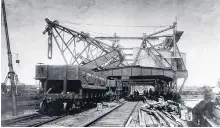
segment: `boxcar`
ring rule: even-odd
[[[65,112],[80,108],[84,105],[91,102],[97,102],[102,101],[104,97],[106,92],[106,86],[107,80],[105,76],[102,76],[98,74],[98,73],[84,67],[76,65],[36,65],[36,74],[35,79],[40,81],[41,84],[44,92],[44,97],[41,102],[40,105],[40,111],[44,113],[46,113],[53,110],[60,110]]]

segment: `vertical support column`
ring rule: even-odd
[[[116,86],[116,99],[118,102],[120,94],[118,93],[120,93],[119,90],[119,81],[117,80],[115,80]]]
[[[119,81],[119,86],[120,84],[119,88],[120,86],[119,97],[120,98],[121,98],[123,93],[123,86],[121,81]]]
[[[177,91],[177,78],[175,76],[174,82],[174,86],[176,93]]]
[[[44,95],[47,91],[47,89],[46,91],[47,87],[47,83],[48,83],[47,79],[46,79],[43,84]]]
[[[67,80],[65,78],[63,84],[64,84],[63,87],[63,94],[66,94],[67,88]]]
[[[179,90],[179,92],[180,94],[182,90],[188,77],[184,78],[184,80]]]
[[[68,68],[68,64],[65,68],[65,73],[63,87],[63,94],[66,94],[67,90],[67,76]]]
[[[173,26],[173,53],[174,51],[173,57],[176,57],[176,37],[177,23],[175,21],[173,24],[174,28]]]
[[[143,40],[143,47],[144,49],[147,48],[146,40]],[[142,34],[143,38],[146,37],[146,33],[144,33]],[[141,46],[141,48],[142,48],[142,47]]]
[[[175,68],[174,73],[174,88],[177,93],[177,83],[176,72],[177,68],[176,57],[175,59],[176,55],[176,35],[177,27],[177,23],[176,20],[173,24],[174,28],[173,29],[173,54],[174,60],[173,67]]]
[[[158,80],[156,78],[155,83],[154,95],[153,99],[157,99],[156,98],[158,94],[159,89],[158,88]]]
[[[108,80],[109,82],[108,81],[109,93],[111,90],[111,84],[112,84],[110,80]]]

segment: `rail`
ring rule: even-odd
[[[102,118],[106,116],[112,112],[120,107],[126,103],[124,103],[118,106],[106,113],[91,121],[84,125],[83,127],[88,127],[92,125],[92,124],[96,122]]]
[[[21,116],[11,119],[5,120],[1,122],[2,124],[2,126],[11,127],[38,127],[42,125],[53,121],[61,118],[67,115],[55,116],[51,117],[46,115],[44,115],[37,113],[32,114],[23,116]]]
[[[127,106],[133,107],[130,110],[132,111],[129,111],[129,109],[130,108],[124,107],[127,108],[123,110],[126,110],[127,110],[128,116],[126,117],[125,115],[122,115],[126,118],[125,119],[124,121],[120,121],[120,124],[117,124],[118,123],[114,124],[114,123],[116,122],[112,121],[113,124],[109,124],[106,125],[117,126],[119,127],[119,125],[121,126],[121,123],[124,127],[125,126],[128,124],[129,120],[131,120],[130,118],[136,107],[138,103],[138,102],[134,104],[136,105],[131,105],[128,103],[132,103],[130,102],[128,102],[124,103],[120,105],[108,112],[89,122],[82,127],[87,127],[94,126],[94,125],[99,127],[103,127],[96,124],[97,122],[101,122],[106,119],[103,118],[111,119],[110,114],[120,115],[120,113],[123,112],[123,114],[127,113],[123,111],[122,111],[123,109],[122,107],[123,107],[128,104],[129,105]],[[119,111],[117,114],[117,110]],[[110,116],[109,117],[109,118],[106,117]],[[118,110],[121,109],[122,109],[122,110]],[[112,117],[114,117],[113,115]],[[118,116],[117,118],[119,118]]]
[[[132,118],[132,113],[133,115],[134,111],[136,108],[139,102],[137,102],[135,106],[132,110],[129,116],[124,124],[125,127],[128,126]]]
[[[20,116],[13,118],[5,120],[2,120],[1,123],[2,126],[5,126],[16,123],[17,122],[28,119],[33,118],[40,116],[42,115],[38,113],[33,113],[35,114],[31,114]]]
[[[31,124],[28,126],[26,127],[38,127],[42,125],[53,121],[64,117],[67,115],[61,115],[63,116],[52,117],[51,119],[40,121],[37,123]]]

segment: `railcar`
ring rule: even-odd
[[[40,110],[42,113],[46,113],[56,110],[54,111],[60,110],[64,112],[67,112],[73,110],[78,109],[85,105],[85,104],[93,102],[94,103],[99,102],[105,98],[105,94],[107,90],[106,87],[107,80],[105,76],[98,74],[98,73],[91,70],[82,66],[76,65],[36,65],[36,74],[35,79],[40,81],[41,84],[43,89],[44,94],[44,98],[42,100],[40,104]]]

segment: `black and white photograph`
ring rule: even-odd
[[[220,0],[1,0],[1,96],[1,127],[220,127]]]

